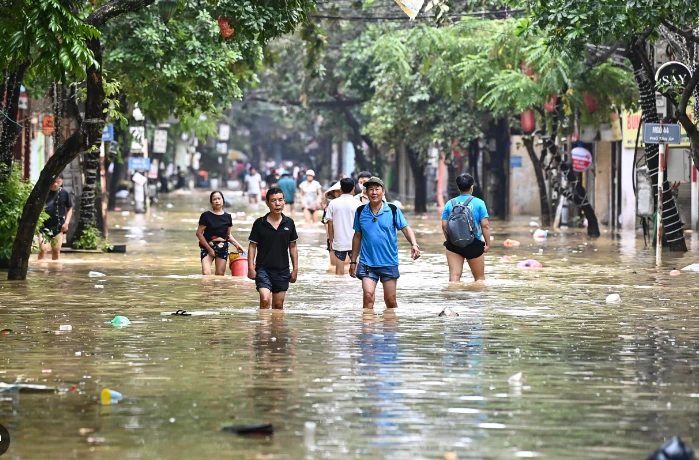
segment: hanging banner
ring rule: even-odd
[[[420,10],[423,6],[424,0],[396,0],[397,3],[402,10],[408,15],[410,19],[415,19]]]

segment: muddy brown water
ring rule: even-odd
[[[196,193],[168,196],[148,215],[110,213],[111,242],[128,244],[128,254],[68,254],[60,263],[32,261],[27,281],[10,283],[0,274],[0,328],[11,328],[15,334],[0,335],[0,382],[28,381],[67,389],[57,394],[0,394],[0,421],[13,436],[8,458],[145,458],[209,458],[298,459],[344,458],[439,459],[451,451],[463,458],[645,458],[672,434],[698,446],[699,380],[699,335],[697,273],[671,277],[669,271],[698,261],[696,235],[687,238],[694,252],[678,257],[667,256],[662,270],[654,268],[654,256],[634,234],[588,242],[581,233],[570,231],[536,244],[527,221],[515,223],[493,222],[494,246],[486,258],[488,281],[483,289],[464,284],[449,285],[437,214],[425,219],[407,215],[425,254],[417,263],[410,260],[406,241],[400,242],[402,275],[398,284],[399,309],[386,312],[381,300],[373,312],[362,313],[360,282],[331,275],[321,227],[299,225],[300,277],[289,291],[284,312],[258,311],[254,282],[240,278],[201,278],[195,227],[208,195]],[[270,438],[244,438],[220,431],[223,426],[272,422],[276,433]],[[253,216],[262,215],[232,193],[233,211],[247,213],[234,220],[234,236],[245,241]],[[124,393],[124,399],[114,406],[99,405],[99,392],[105,387]],[[179,309],[217,311],[217,316],[174,317],[161,314]],[[545,265],[541,270],[516,269],[516,261],[535,257]],[[126,315],[133,323],[121,329],[104,324],[116,315]],[[509,237],[523,241],[518,249],[503,248],[502,241]],[[460,317],[437,317],[445,305],[460,313]],[[621,295],[621,303],[609,306],[604,299],[613,292]],[[511,255],[515,262],[499,262],[502,255]],[[107,275],[88,278],[90,270]],[[72,325],[72,331],[59,331],[61,325]],[[509,378],[521,372],[522,380]]]

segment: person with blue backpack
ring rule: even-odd
[[[395,205],[384,202],[385,188],[383,181],[377,177],[372,177],[363,184],[370,203],[358,207],[354,217],[352,247],[350,267],[350,276],[361,279],[363,292],[363,308],[372,309],[375,301],[375,293],[378,282],[382,283],[384,291],[384,300],[387,308],[397,308],[396,294],[397,280],[400,276],[399,269],[397,238],[397,231],[401,231],[411,246],[411,255],[413,260],[420,258],[420,250],[413,231],[409,226],[402,212]]]
[[[459,175],[456,179],[456,183],[461,194],[448,202],[443,209],[442,218],[442,229],[446,240],[444,244],[449,268],[449,282],[457,282],[461,280],[464,261],[467,261],[475,281],[485,280],[485,270],[484,255],[490,249],[490,228],[488,219],[489,215],[484,201],[473,196],[474,179],[469,173]]]

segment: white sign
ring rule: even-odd
[[[230,126],[227,124],[222,124],[220,125],[219,126],[219,130],[218,139],[221,141],[228,141],[230,136]]]
[[[167,149],[167,136],[168,138],[167,130],[161,129],[156,129],[154,134],[153,141],[153,154],[162,154],[166,153]]]
[[[219,154],[224,155],[228,153],[228,144],[225,142],[221,142],[216,144],[216,150]]]
[[[132,138],[131,146],[129,151],[138,153],[143,151],[143,144],[145,137],[145,127],[136,127],[132,126],[128,128]]]
[[[577,172],[584,172],[591,166],[592,162],[592,154],[586,149],[582,147],[576,147],[571,150],[571,154],[573,170]]]

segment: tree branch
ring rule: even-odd
[[[683,93],[676,111],[676,116],[678,120],[682,125],[687,133],[691,144],[691,153],[694,164],[699,166],[699,131],[696,126],[689,117],[686,112],[688,103],[699,83],[699,68],[695,68],[692,77],[684,89]]]
[[[699,43],[699,37],[693,34],[689,31],[684,31],[678,28],[668,21],[664,19],[660,23],[671,31],[681,36],[687,40],[692,42]]]
[[[85,23],[93,26],[99,28],[105,24],[108,21],[123,14],[131,12],[139,11],[156,2],[153,0],[114,0],[96,9],[89,15],[85,21]]]
[[[308,102],[304,105],[318,108],[335,109],[342,109],[362,104],[368,101],[367,100],[361,99],[346,99],[348,100],[339,99],[334,101],[314,101]],[[252,101],[265,102],[277,105],[289,105],[298,107],[302,107],[304,104],[298,101],[290,101],[281,99],[267,98],[255,96],[244,97],[244,101]]]

